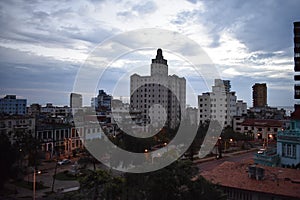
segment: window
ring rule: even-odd
[[[283,143],[282,146],[282,155],[283,157],[287,157],[296,158],[296,145],[294,144],[289,144]]]

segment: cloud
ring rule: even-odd
[[[75,63],[65,62],[41,56],[34,55],[27,52],[21,52],[16,50],[5,48],[0,48],[0,66],[1,64],[0,73],[1,75],[0,84],[3,89],[0,90],[2,95],[15,92],[19,95],[27,96],[29,103],[34,101],[37,102],[36,98],[32,99],[32,96],[36,97],[39,96],[39,101],[44,104],[49,101],[53,100],[55,102],[54,96],[60,97],[62,93],[66,94],[71,93],[77,69],[80,67]],[[46,91],[51,91],[52,95],[46,95]],[[65,100],[57,99],[61,103],[66,102]],[[38,91],[44,91],[41,93]]]
[[[261,1],[257,0],[244,2],[236,0],[228,1],[198,1],[194,0],[184,1],[173,0],[169,1],[121,1],[117,0],[111,1],[37,1],[33,0],[24,2],[0,1],[0,52],[1,76],[0,83],[6,88],[19,88],[18,92],[23,91],[22,96],[26,96],[25,91],[30,92],[27,96],[36,95],[29,91],[47,89],[53,91],[68,91],[72,89],[72,82],[79,67],[98,44],[119,33],[140,28],[160,28],[175,31],[188,37],[201,45],[217,66],[222,77],[231,79],[233,83],[238,85],[239,93],[250,102],[251,97],[244,92],[256,81],[267,82],[270,87],[271,91],[281,91],[285,88],[285,94],[292,93],[293,71],[293,27],[292,22],[300,19],[299,11],[300,5],[297,0],[288,0],[283,3],[279,1]],[[143,44],[143,39],[141,35],[136,37],[119,38],[120,42],[107,47],[107,51],[100,52],[102,56],[115,60],[111,67],[116,70],[111,76],[111,80],[115,80],[120,74],[138,69],[135,65],[150,65],[149,54],[153,55],[155,51],[124,58],[109,57],[112,53],[116,55],[124,50],[131,50]],[[178,46],[178,51],[187,56],[195,56],[194,46],[188,45],[183,45],[178,41],[173,41],[172,46]],[[178,73],[193,71],[187,68],[180,67],[180,62],[174,57],[167,55],[168,63],[176,65]],[[108,89],[112,83],[110,80],[106,80]],[[125,43],[131,43],[131,49],[126,47]],[[162,43],[169,38],[161,38]],[[7,92],[12,93],[7,90],[1,90],[1,93]],[[100,65],[99,60],[95,59],[96,64]],[[161,43],[157,42],[157,49]]]

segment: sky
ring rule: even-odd
[[[197,43],[210,58],[220,77],[231,81],[232,90],[236,92],[237,97],[247,102],[248,107],[252,106],[252,86],[256,83],[267,83],[268,91],[268,105],[273,106],[290,106],[294,105],[293,94],[293,21],[300,21],[300,4],[298,0],[288,0],[284,1],[266,0],[238,1],[240,0],[200,1],[194,0],[188,1],[174,0],[168,1],[150,0],[143,1],[101,0],[79,1],[63,0],[57,1],[22,0],[18,1],[0,1],[0,86],[0,97],[13,93],[19,98],[26,98],[29,104],[38,103],[44,105],[49,102],[55,105],[69,105],[69,95],[73,91],[81,69],[89,65],[88,61],[93,60],[99,47],[104,47],[103,43],[128,32],[144,29],[160,29],[175,32]],[[129,77],[134,73],[149,75],[151,60],[156,54],[156,49],[160,48],[159,44],[153,48],[143,49],[143,38],[137,37],[131,37],[129,33],[119,44],[136,44],[134,50],[127,50],[127,54],[122,54],[122,46],[112,45],[109,48],[114,50],[114,59],[106,69],[108,74],[102,74],[94,90],[103,89],[117,98],[127,101],[129,92]],[[193,106],[197,104],[195,97],[203,92],[211,91],[211,85],[203,86],[203,77],[195,75],[184,55],[193,52],[193,46],[185,46],[176,52],[163,48],[163,54],[169,65],[169,73],[174,73],[180,77],[185,77],[192,90],[188,90],[187,103]],[[96,95],[87,92],[84,96],[84,104],[89,106],[91,97]],[[106,59],[110,56],[111,51],[107,51]],[[160,41],[164,42],[163,36]],[[140,44],[142,49],[138,50]],[[190,96],[192,92],[194,97]]]

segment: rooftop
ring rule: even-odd
[[[228,162],[226,161],[212,170],[203,172],[201,174],[203,177],[215,184],[218,184],[222,186],[252,191],[258,192],[269,193],[284,196],[300,198],[300,170],[284,168],[271,167],[256,165],[265,170],[265,175],[263,180],[252,179],[248,177],[248,166],[254,163],[249,161],[241,163]]]
[[[283,122],[279,120],[265,119],[247,119],[241,124],[244,126],[254,126],[271,127],[281,127],[283,126]]]

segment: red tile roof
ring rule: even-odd
[[[271,167],[263,166],[258,166],[265,169],[265,179],[261,180],[252,179],[248,177],[248,168],[249,162],[240,163],[228,162],[227,161],[210,171],[206,171],[201,173],[202,176],[215,184],[218,184],[222,186],[241,189],[245,190],[268,193],[285,196],[291,197],[295,197],[300,198],[300,170],[292,169]]]

